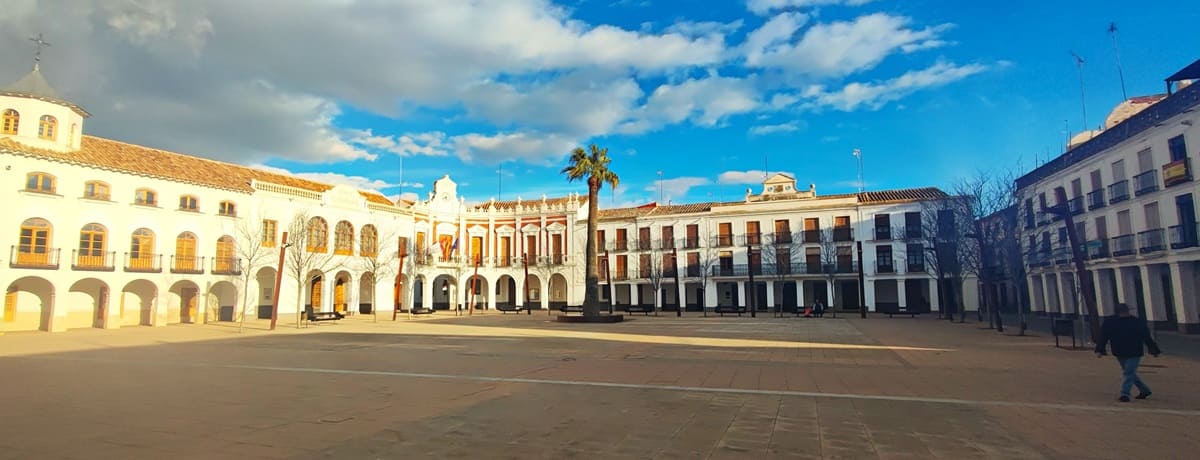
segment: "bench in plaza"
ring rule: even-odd
[[[434,314],[434,310],[431,308],[427,308],[415,307],[410,310],[410,314],[416,315],[429,314]]]
[[[526,310],[524,306],[520,306],[513,304],[499,304],[499,302],[496,306],[496,310],[500,311],[504,314],[511,312],[519,313]]]
[[[311,305],[306,305],[305,310],[305,316],[308,322],[314,322],[344,319],[344,315],[336,311],[324,312],[316,312]]]
[[[901,309],[901,307],[897,304],[885,304],[881,303],[876,305],[876,312],[886,314],[891,318],[894,315],[901,315],[905,314],[914,317],[922,312],[916,309],[908,308]]]
[[[564,305],[560,307],[559,306],[559,310],[564,313],[583,313],[583,306],[576,306]]]
[[[626,307],[626,311],[629,313],[642,313],[647,317],[652,311],[656,316],[658,315],[657,311],[653,305],[631,305]]]
[[[713,311],[721,316],[724,316],[724,314],[732,314],[736,313],[739,317],[740,316],[748,311],[746,307],[742,306],[716,306]]]

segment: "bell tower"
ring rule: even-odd
[[[14,83],[0,88],[0,139],[9,139],[31,147],[62,152],[76,151],[80,148],[82,135],[83,119],[91,116],[83,108],[60,97],[43,76],[40,70],[40,57],[43,48],[51,46],[39,36],[30,39],[36,46],[32,70]]]

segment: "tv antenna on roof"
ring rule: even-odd
[[[1117,35],[1118,29],[1115,22],[1111,22],[1108,31],[1112,38],[1114,53],[1122,91],[1123,99],[1128,101],[1128,96],[1127,96],[1122,66],[1119,53],[1119,49],[1117,41]]]
[[[1073,51],[1069,51],[1071,55],[1076,61],[1078,71],[1081,96],[1081,104],[1083,120],[1083,126],[1084,130],[1088,130],[1088,125],[1086,119],[1086,101],[1083,76],[1082,72],[1085,61],[1083,58]]]

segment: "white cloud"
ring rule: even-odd
[[[758,93],[749,80],[735,78],[714,76],[700,79],[690,79],[678,84],[665,84],[656,88],[645,104],[634,114],[635,120],[621,126],[621,132],[631,134],[646,132],[668,124],[674,124],[688,120],[698,125],[709,127],[715,126],[726,117],[756,110],[761,104]]]
[[[701,22],[685,21],[676,22],[664,29],[664,33],[674,33],[688,37],[698,37],[720,35],[725,35],[738,31],[743,25],[743,20],[739,19],[727,23],[708,21]]]
[[[782,171],[773,171],[768,173],[761,170],[747,170],[745,171],[728,171],[721,173],[718,177],[718,184],[761,184],[766,178],[778,173],[783,173],[795,177],[790,172]]]
[[[510,83],[483,82],[470,86],[463,94],[463,102],[469,115],[503,127],[519,127],[586,137],[609,132],[629,115],[644,93],[633,78],[623,77],[603,82],[594,81],[597,75],[583,72],[576,72],[551,80],[519,85]]]
[[[683,198],[691,188],[698,186],[706,185],[710,183],[708,179],[701,177],[678,177],[655,182],[644,188],[644,191],[658,193],[661,181],[662,192],[666,200],[679,199]]]
[[[775,39],[762,49],[747,48],[747,66],[778,69],[798,74],[822,77],[840,77],[874,67],[886,57],[898,51],[908,52],[940,46],[946,43],[937,37],[952,26],[947,24],[919,29],[910,28],[911,19],[901,16],[892,16],[882,12],[858,17],[851,21],[841,21],[817,24],[807,29],[796,43],[777,43],[781,36],[794,21],[768,21],[763,27],[780,27],[779,30],[764,32],[765,37]]]
[[[397,184],[361,176],[340,174],[331,172],[306,172],[296,173],[286,169],[260,164],[253,164],[248,167],[309,180],[330,185],[345,185],[359,190],[380,192],[384,189],[396,187]],[[416,188],[422,188],[422,184],[404,184]]]
[[[869,83],[853,82],[836,91],[826,91],[824,87],[818,86],[810,87],[804,94],[811,99],[805,104],[810,108],[829,107],[844,111],[852,111],[863,107],[873,110],[881,108],[889,102],[894,101],[922,89],[944,85],[987,70],[987,66],[979,64],[972,64],[960,66],[944,62],[939,62],[925,69],[907,72],[899,77],[881,82]]]
[[[873,0],[747,0],[747,9],[753,13],[760,15],[764,15],[774,10],[789,8],[806,7],[814,7],[832,5],[838,5],[857,6],[869,3]]]
[[[449,146],[446,140],[446,134],[442,132],[410,133],[397,136],[383,135],[375,135],[371,129],[365,130],[353,130],[349,141],[354,144],[386,151],[403,156],[444,156],[449,154]]]
[[[774,16],[759,27],[748,34],[741,46],[742,52],[745,56],[748,65],[755,66],[761,62],[765,53],[772,52],[778,52],[779,47],[790,47],[790,43],[793,36],[808,21],[808,15],[794,12],[789,12]]]
[[[545,134],[521,132],[495,134],[494,135],[472,134],[456,136],[452,139],[457,156],[464,161],[480,161],[491,164],[514,159],[519,159],[535,163],[543,163],[549,158],[560,158],[566,156],[578,143],[574,140],[551,134]]]
[[[802,129],[802,123],[796,119],[788,122],[780,124],[752,126],[749,130],[749,134],[757,136],[777,133],[794,132]]]

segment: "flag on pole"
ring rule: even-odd
[[[861,155],[861,153],[859,149],[854,149],[853,151],[853,155],[856,157],[860,157]]]

